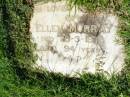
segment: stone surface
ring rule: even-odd
[[[70,11],[65,2],[62,1],[54,3],[53,2],[45,3],[40,3],[35,5],[33,19],[32,17],[30,30],[32,33],[32,41],[36,43],[37,45],[37,49],[35,52],[38,56],[37,63],[36,61],[35,68],[45,69],[51,72],[59,72],[65,75],[68,74],[72,76],[73,76],[78,73],[87,72],[93,73],[98,72],[106,72],[110,74],[114,73],[118,73],[123,68],[124,60],[123,50],[123,46],[116,42],[120,39],[116,34],[118,25],[118,18],[114,15],[106,13],[105,12],[92,14],[88,13],[85,13],[78,9],[74,8]]]

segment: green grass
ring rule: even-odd
[[[128,80],[125,74],[118,76],[114,76],[110,79],[108,79],[102,75],[97,74],[95,75],[87,74],[81,75],[81,78],[71,78],[65,77],[61,74],[56,74],[45,72],[30,72],[29,75],[24,78],[24,79],[18,76],[17,75],[12,67],[12,65],[6,57],[4,57],[2,51],[0,54],[0,97],[129,97],[128,94]],[[120,95],[125,95],[123,96]]]
[[[25,18],[31,17],[26,14],[30,9],[30,7],[26,4],[22,6],[18,5],[19,12],[17,14],[15,11],[15,7],[11,6],[9,7],[6,3],[5,7],[7,12],[10,17],[9,18],[5,17],[3,21],[2,13],[2,9],[0,9],[0,97],[129,97],[130,93],[130,86],[129,88],[130,76],[129,72],[130,64],[130,36],[129,32],[130,32],[129,18],[130,12],[128,6],[122,6],[118,14],[124,22],[122,22],[120,26],[122,27],[122,28],[119,33],[124,40],[125,50],[127,56],[126,59],[127,69],[124,70],[121,75],[114,76],[114,75],[109,79],[108,79],[104,76],[101,74],[91,75],[93,74],[88,74],[80,75],[80,78],[70,78],[66,77],[61,74],[55,74],[42,71],[38,72],[39,71],[34,71],[27,69],[18,67],[21,65],[14,62],[12,62],[12,58],[8,58],[6,54],[8,54],[6,50],[7,42],[7,36],[5,36],[11,32],[11,35],[15,33],[19,34],[19,32],[22,32],[25,36],[25,33],[29,27],[30,26],[26,25],[29,21]],[[16,39],[15,40],[18,44],[16,44],[15,53],[18,56],[14,56],[14,57],[23,61],[22,57],[19,58],[19,55],[23,53],[18,53],[22,44],[19,44],[19,43],[23,43],[22,37],[19,41],[18,43]],[[13,4],[6,1],[12,1],[10,0],[3,0],[10,5]],[[125,12],[129,12],[128,16],[124,14]],[[15,24],[19,22],[20,22],[21,26]],[[14,29],[11,28],[13,25]],[[24,56],[25,52],[24,54],[20,56]],[[14,66],[18,66],[16,67],[14,69]],[[17,15],[17,18],[14,17]],[[20,2],[23,0],[19,0]],[[85,0],[83,1],[87,1],[89,0]],[[28,63],[27,61],[26,66]],[[8,23],[7,25],[5,24]],[[11,50],[9,53],[10,54]],[[27,58],[26,61],[28,60]]]
[[[60,74],[43,73],[33,72],[30,73],[30,77],[28,77],[25,79],[21,79],[17,76],[16,75],[12,68],[7,59],[3,57],[3,58],[0,59],[0,97],[130,97],[128,96],[118,96],[121,95],[128,95],[128,81],[125,75],[121,76],[116,76],[118,77],[113,76],[113,78],[109,79],[109,80],[103,76],[98,74],[96,75],[86,74],[82,75],[80,79],[76,78],[69,78],[65,77]]]

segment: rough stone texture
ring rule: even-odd
[[[118,18],[114,15],[103,12],[104,13],[99,13],[91,14],[85,13],[79,10],[74,8],[70,11],[68,9],[65,2],[61,1],[60,2],[52,3],[53,2],[45,3],[40,3],[36,5],[35,4],[34,15],[31,21],[31,27],[30,31],[32,32],[32,39],[37,45],[37,49],[35,53],[38,54],[38,59],[35,65],[37,67],[43,69],[45,69],[51,72],[59,72],[65,75],[66,74],[73,76],[77,73],[88,72],[92,73],[99,72],[106,72],[110,74],[114,73],[118,73],[123,67],[124,59],[123,50],[123,46],[118,44],[117,42],[120,38],[116,35],[118,24]]]

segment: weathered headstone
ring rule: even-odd
[[[32,32],[32,39],[37,45],[37,49],[35,53],[38,55],[38,59],[35,65],[35,67],[48,70],[48,71],[53,72],[59,72],[63,74],[68,74],[72,76],[76,74],[77,73],[88,72],[93,73],[103,71],[110,73],[118,73],[123,68],[124,60],[123,50],[123,46],[118,44],[117,41],[119,38],[116,33],[118,29],[117,30],[118,24],[118,19],[115,15],[104,12],[101,13],[97,12],[95,14],[85,13],[81,11],[83,10],[73,8],[70,12],[68,7],[64,1],[59,1],[61,2],[56,2],[42,3],[36,4],[34,9],[34,13],[33,17],[31,21],[31,27],[30,31]]]

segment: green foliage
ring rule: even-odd
[[[1,3],[1,8],[2,16],[1,18],[4,31],[3,30],[5,37],[4,39],[5,41],[4,49],[7,57],[9,58],[13,65],[12,65],[16,70],[17,73],[20,74],[20,71],[17,71],[24,68],[29,69],[31,67],[30,65],[34,64],[35,60],[35,55],[33,54],[34,48],[35,50],[34,44],[31,42],[30,37],[31,39],[31,34],[29,30],[30,28],[30,21],[33,11],[33,4],[24,0],[2,0]]]
[[[128,86],[127,79],[125,75],[119,76],[114,76],[110,79],[108,79],[102,75],[100,74],[93,75],[91,74],[87,74],[81,75],[81,78],[69,78],[64,76],[60,74],[57,74],[45,72],[30,72],[30,78],[23,80],[19,79],[16,75],[11,68],[11,66],[7,59],[2,56],[2,58],[0,58],[0,70],[1,68],[0,75],[0,97],[120,97],[120,95],[127,95],[128,93]],[[129,96],[125,96],[123,97],[127,97]]]
[[[120,23],[119,27],[120,29],[118,33],[119,33],[120,37],[122,37],[123,41],[122,43],[125,47],[125,51],[126,57],[125,58],[126,66],[124,71],[126,72],[127,76],[127,78],[129,83],[128,87],[129,85],[129,91],[130,89],[130,0],[123,0],[125,1],[123,6],[121,7],[120,11],[117,12],[117,14],[120,19]]]
[[[107,9],[112,10],[110,9],[119,10],[121,8],[123,3],[129,1],[127,0],[67,0],[71,8],[75,6],[80,7],[78,8],[83,8],[88,11],[91,12],[97,10],[98,11],[103,10],[101,11],[105,10],[109,10]]]
[[[30,19],[32,15],[33,9],[33,5],[25,1],[27,0],[1,0],[0,3],[1,4],[0,11],[0,97],[128,97],[130,91],[129,87],[130,77],[129,69],[130,65],[130,33],[129,35],[130,29],[129,31],[130,23],[130,17],[129,0],[124,0],[124,3],[119,3],[122,1],[116,0],[69,0],[70,3],[72,7],[72,5],[85,6],[85,8],[92,11],[98,8],[103,10],[103,9],[111,7],[115,9],[119,9],[116,12],[119,17],[121,18],[119,35],[123,38],[123,42],[125,46],[125,51],[127,56],[126,58],[127,70],[123,70],[125,71],[120,75],[114,76],[111,77],[113,78],[108,79],[104,76],[101,74],[91,75],[93,74],[88,74],[80,75],[80,78],[72,78],[64,77],[64,76],[60,74],[56,74],[40,71],[42,72],[34,71],[29,70],[31,69],[27,69],[25,68],[30,68],[30,64],[33,64],[35,61],[35,57],[33,54],[34,46],[35,45],[31,43],[30,38],[29,25]],[[112,3],[112,1],[118,3]],[[6,55],[7,57],[4,56]]]

